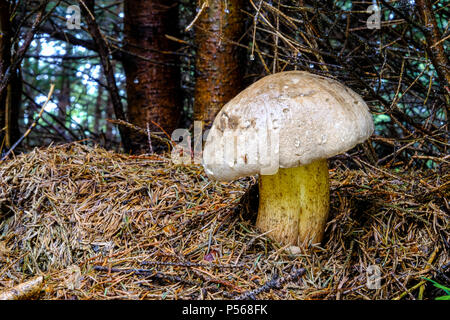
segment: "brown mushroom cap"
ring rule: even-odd
[[[372,117],[366,104],[362,98],[349,88],[332,79],[301,71],[289,71],[266,76],[244,90],[224,106],[215,119],[207,138],[203,154],[203,165],[207,174],[217,180],[226,181],[253,174],[275,174],[279,167],[290,168],[305,165],[320,159],[325,159],[346,151],[365,140],[373,133],[374,127]]]

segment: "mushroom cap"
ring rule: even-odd
[[[346,151],[365,140],[373,133],[374,127],[372,117],[364,100],[352,90],[335,80],[303,71],[289,71],[269,75],[252,84],[227,103],[217,115],[208,134],[203,152],[203,165],[208,176],[221,181],[228,181],[244,176],[259,174],[275,174],[279,168],[288,168],[302,166],[317,160],[328,158]]]

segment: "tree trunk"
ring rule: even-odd
[[[0,68],[0,79],[3,79],[5,77],[7,70],[11,64],[11,37],[12,35],[10,19],[10,11],[9,2],[5,0],[0,0]],[[0,146],[8,135],[9,128],[6,128],[8,115],[7,114],[7,100],[8,90],[4,90],[0,95]]]
[[[244,18],[240,10],[243,0],[230,0],[226,1],[218,0],[210,0],[209,7],[206,8],[195,25],[197,51],[196,66],[196,79],[195,92],[194,115],[195,120],[204,121],[207,127],[225,103],[235,96],[242,89],[243,69],[242,49],[229,41],[238,42],[244,31]]]
[[[19,122],[19,118],[22,104],[22,77],[20,68],[14,71],[7,89],[6,108],[6,122],[5,120],[6,133],[5,146],[10,149],[14,143],[19,140],[20,136]]]
[[[128,102],[128,116],[131,123],[145,129],[149,126],[151,131],[159,131],[163,129],[170,135],[179,123],[182,106],[180,83],[180,75],[177,56],[173,53],[176,49],[176,44],[168,39],[165,35],[176,35],[177,29],[178,14],[176,5],[177,1],[171,0],[151,0],[147,1],[135,0],[126,0],[124,10],[125,14],[124,25],[124,34],[125,50],[130,54],[123,64],[126,76],[126,83]],[[136,153],[148,152],[149,148],[147,137],[134,131],[131,135],[132,150]]]

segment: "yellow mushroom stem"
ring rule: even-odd
[[[318,244],[322,239],[329,212],[329,177],[327,159],[316,161],[310,164],[298,167],[284,169],[280,168],[275,175],[260,175],[259,184],[259,207],[256,225],[263,232],[268,232],[269,237],[285,245],[299,245],[306,244],[310,241]]]

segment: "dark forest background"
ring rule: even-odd
[[[164,149],[163,137],[170,136],[175,128],[192,128],[193,120],[202,120],[208,126],[222,106],[246,86],[266,75],[284,70],[303,70],[338,79],[361,95],[370,106],[376,126],[375,134],[368,142],[352,151],[372,164],[423,168],[448,165],[448,107],[450,103],[449,37],[450,4],[446,1],[416,0],[383,1],[187,0],[60,1],[0,0],[0,149],[3,157],[54,143],[80,141],[127,153],[141,154]],[[52,83],[56,88],[44,108]],[[77,8],[80,8],[80,24],[77,28]],[[377,5],[380,13],[377,27],[377,12],[372,5]]]

